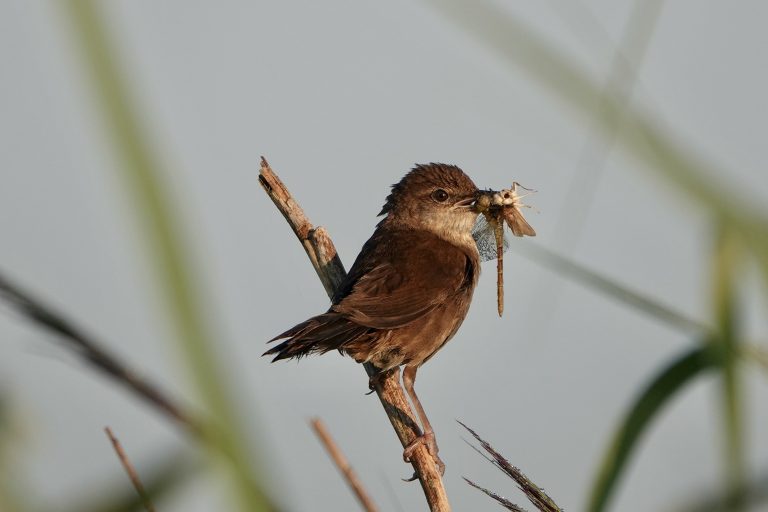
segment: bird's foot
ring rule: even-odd
[[[381,385],[385,379],[390,375],[390,371],[381,371],[368,378],[370,379],[368,384],[369,390],[365,395],[369,395],[375,392],[377,387]]]
[[[410,463],[414,453],[419,446],[425,446],[433,459],[441,476],[444,475],[445,469],[445,465],[438,455],[438,448],[435,437],[434,432],[427,432],[415,438],[405,449],[403,453],[403,458],[406,463]],[[416,473],[414,476],[409,479],[404,479],[407,481],[412,481],[416,479]]]

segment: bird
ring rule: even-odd
[[[369,384],[372,390],[376,379],[403,368],[402,382],[421,422],[421,434],[404,449],[403,457],[407,463],[420,443],[426,446],[442,474],[445,466],[439,457],[434,431],[414,388],[417,370],[452,339],[466,317],[480,272],[480,256],[472,233],[478,214],[475,204],[479,191],[471,179],[457,166],[439,163],[416,164],[391,190],[379,215],[383,217],[363,247],[332,300],[329,310],[294,326],[269,341],[284,340],[263,354],[274,356],[272,362],[336,350],[360,363],[372,363],[377,371]]]

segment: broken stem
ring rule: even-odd
[[[105,427],[105,431],[112,444],[115,451],[120,461],[142,501],[143,505],[147,512],[155,512],[155,509],[135,469],[121,445],[119,441],[113,433],[110,427]]]

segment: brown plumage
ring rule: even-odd
[[[416,369],[452,338],[465,318],[479,274],[479,255],[471,233],[477,214],[473,206],[478,191],[471,179],[456,166],[441,164],[416,165],[393,189],[379,215],[386,215],[362,249],[326,313],[308,319],[271,340],[286,339],[264,354],[275,355],[273,361],[338,350],[360,362],[370,362],[383,372],[405,365],[403,383],[416,408],[425,431],[418,442],[425,442],[440,466],[432,429],[413,389]],[[406,448],[406,459],[416,445]]]

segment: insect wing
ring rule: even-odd
[[[482,262],[493,260],[497,258],[497,248],[494,227],[486,218],[485,215],[479,215],[472,232],[472,235],[476,243],[480,257]],[[507,251],[509,245],[506,235],[503,242],[503,252]]]
[[[536,235],[535,231],[525,219],[517,207],[504,207],[504,218],[506,223],[512,231],[515,236],[521,237],[525,235],[530,236],[534,236]]]

